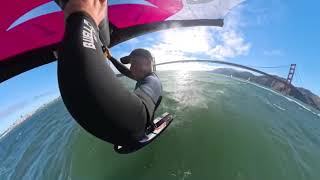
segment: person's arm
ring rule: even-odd
[[[86,130],[97,137],[111,143],[118,145],[126,145],[140,140],[144,137],[146,124],[148,117],[147,108],[141,99],[134,93],[124,86],[116,76],[111,68],[105,64],[105,58],[99,41],[98,43],[98,28],[91,16],[87,13],[80,11],[70,15],[66,21],[66,28],[64,36],[58,50],[59,55],[57,71],[60,94],[66,107],[74,119]],[[98,115],[94,118],[89,117],[93,114]]]
[[[133,76],[131,71],[125,66],[116,59],[113,57],[112,56],[109,49],[104,46],[103,45],[102,49],[104,53],[104,56],[108,59],[110,60],[120,73],[134,80],[135,80]]]
[[[111,56],[109,59],[117,69],[119,72],[132,79],[134,79],[134,78],[131,71],[124,65],[118,61],[118,60]]]

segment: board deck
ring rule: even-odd
[[[145,138],[141,140],[134,145],[128,146],[122,146],[116,145],[114,146],[114,150],[118,153],[122,154],[126,154],[134,152],[142,148],[153,141],[155,139],[169,126],[173,119],[173,116],[167,112],[154,119],[153,123],[155,124],[155,128],[145,136]]]

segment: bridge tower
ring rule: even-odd
[[[288,75],[286,81],[286,83],[283,89],[283,92],[288,93],[291,83],[292,82],[296,67],[296,64],[291,64],[290,67]]]

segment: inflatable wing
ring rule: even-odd
[[[64,32],[64,20],[63,13],[61,9],[65,3],[61,0],[52,1],[53,0],[4,0],[0,9],[0,37],[1,41],[0,48],[0,83],[16,75],[31,69],[56,60],[54,52],[62,39]],[[145,0],[108,0],[108,13],[110,33],[110,42],[108,46],[110,47],[130,39],[147,33],[172,28],[194,26],[223,26],[223,17],[234,7],[243,1],[241,0]]]

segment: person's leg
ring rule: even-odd
[[[112,143],[123,144],[127,141],[138,140],[143,137],[147,118],[147,113],[144,105],[139,97],[122,86],[121,82],[119,81],[110,67],[106,65],[99,41],[97,32],[97,28],[91,18],[83,13],[74,13],[68,19],[66,23],[66,32],[61,46],[59,50],[58,71],[58,76],[59,86],[62,98],[67,108],[76,121],[84,128],[92,134],[104,140]]]

